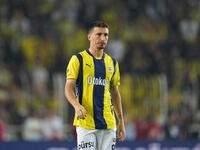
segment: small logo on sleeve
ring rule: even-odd
[[[109,66],[108,67],[109,74],[110,73],[114,72],[113,71],[113,67]]]
[[[67,71],[67,76],[70,76],[71,75],[69,71],[69,69],[67,69],[66,73]]]

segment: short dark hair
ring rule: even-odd
[[[106,23],[102,21],[95,21],[91,23],[88,27],[88,33],[90,33],[93,28],[96,27],[109,28],[109,25]]]

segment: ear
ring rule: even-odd
[[[88,34],[88,40],[90,41],[91,36],[92,35]]]

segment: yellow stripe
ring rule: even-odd
[[[109,93],[110,89],[109,91],[110,87],[110,84],[107,88],[105,85],[104,101],[104,117],[107,124],[107,128],[109,129],[117,127],[115,125],[115,120],[114,113],[113,111],[113,115],[111,111],[112,107],[110,92]],[[111,80],[112,74],[109,70],[108,68],[111,67],[113,68],[113,72],[114,70],[114,69],[113,63],[111,58],[106,55],[105,58],[106,75],[106,80]]]
[[[82,104],[86,110],[88,114],[84,120],[80,119],[78,121],[76,116],[75,119],[75,124],[76,126],[80,126],[89,129],[95,129],[95,125],[93,117],[93,84],[90,85],[86,82],[88,82],[88,76],[90,75],[94,76],[94,67],[93,58],[84,51],[80,54],[83,56],[83,95]],[[86,64],[92,65],[90,66],[92,67],[87,66]]]

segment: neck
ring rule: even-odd
[[[89,50],[92,55],[96,57],[102,57],[103,55],[104,49],[94,49],[90,47]]]

